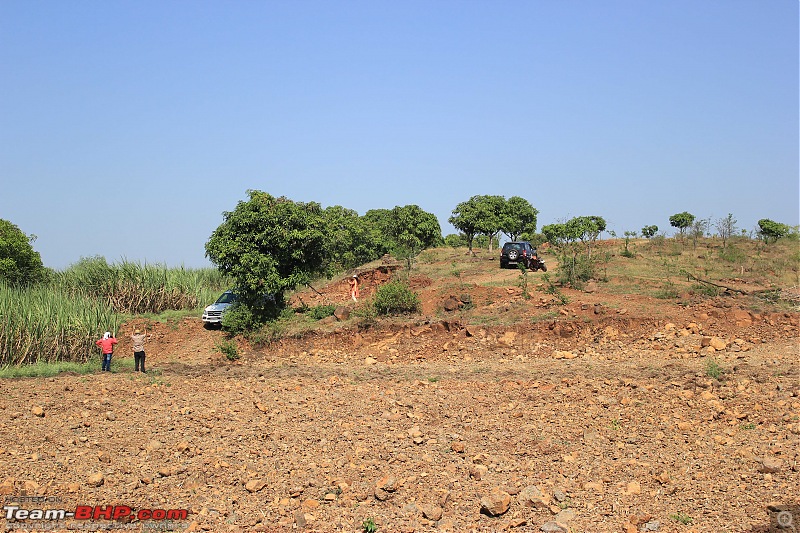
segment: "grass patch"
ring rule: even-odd
[[[93,373],[99,370],[100,366],[100,361],[96,359],[81,363],[65,361],[51,362],[39,362],[27,365],[14,366],[8,365],[0,368],[0,379],[6,378],[33,378],[52,377],[66,372],[84,375]],[[112,365],[115,363],[112,358]]]
[[[706,362],[706,375],[714,379],[719,379],[724,373],[724,369],[720,366],[716,360],[712,359],[708,359]]]
[[[226,356],[227,360],[233,361],[238,360],[240,357],[237,346],[234,340],[222,339],[215,342],[215,348],[221,353]]]
[[[535,315],[535,316],[531,318],[531,323],[534,324],[545,321],[551,321],[559,317],[559,313],[555,311],[550,311],[539,315]]]
[[[362,522],[361,529],[363,533],[377,533],[378,529],[373,518],[369,517]]]
[[[336,305],[318,305],[309,309],[306,314],[311,318],[315,320],[320,320],[334,315],[334,313],[337,307]]]
[[[673,281],[669,280],[665,280],[659,290],[655,292],[654,297],[660,299],[674,299],[678,298],[680,294],[677,287]]]
[[[687,514],[681,511],[678,512],[670,515],[669,514],[669,518],[675,521],[684,525],[688,525],[693,522],[693,518]]]

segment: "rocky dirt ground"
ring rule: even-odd
[[[364,324],[355,318],[324,323],[312,334],[286,338],[260,349],[240,343],[241,359],[231,362],[213,349],[222,332],[204,329],[198,319],[187,319],[176,326],[157,324],[147,345],[149,374],[135,374],[118,363],[131,352],[128,339],[117,349],[115,373],[4,381],[0,401],[0,495],[4,500],[2,530],[151,529],[186,531],[565,531],[612,532],[769,531],[788,516],[800,524],[800,452],[799,313],[783,310],[753,312],[746,297],[731,295],[684,304],[638,296],[605,294],[601,285],[586,292],[563,290],[571,302],[558,306],[553,297],[540,292],[525,300],[514,272],[486,271],[492,282],[475,278],[454,289],[421,275],[411,280],[424,299],[422,316]],[[18,509],[74,509],[78,506],[129,506],[134,510],[188,510],[186,518],[158,521],[140,515],[132,520],[19,520]],[[344,281],[298,295],[308,303],[346,303],[346,287]],[[389,276],[378,270],[363,273],[365,297]],[[119,335],[124,339],[135,325],[127,324]]]

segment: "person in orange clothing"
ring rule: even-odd
[[[102,339],[96,341],[96,345],[101,348],[103,358],[102,363],[101,370],[110,372],[110,365],[113,353],[114,345],[118,343],[118,340],[112,336],[110,332],[105,332]]]
[[[359,279],[357,275],[353,275],[349,280],[348,278],[348,283],[350,288],[349,293],[353,301],[357,302],[359,295]]]

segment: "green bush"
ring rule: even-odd
[[[336,305],[317,305],[317,306],[310,308],[306,314],[310,317],[316,320],[320,320],[333,315],[336,309]]]
[[[373,304],[376,311],[379,315],[392,315],[418,312],[421,308],[421,306],[418,295],[411,290],[408,284],[401,281],[393,281],[379,287],[376,293],[375,299]]]
[[[259,317],[254,313],[252,309],[244,305],[237,303],[227,309],[222,318],[222,327],[229,335],[235,335],[255,330],[263,324],[263,320],[259,320]]]
[[[673,281],[669,280],[665,280],[662,286],[654,295],[657,299],[673,299],[678,298],[680,294],[677,287]]]
[[[748,258],[746,253],[733,245],[732,243],[725,248],[719,251],[719,259],[732,263],[739,264],[746,262]]]
[[[256,346],[267,346],[281,339],[284,334],[284,322],[277,320],[279,321],[269,321],[262,325],[259,329],[249,332],[246,336],[251,343]]]
[[[221,339],[215,343],[215,348],[221,353],[226,356],[227,360],[233,361],[239,359],[240,356],[238,352],[238,348],[234,340]]]
[[[715,359],[707,359],[706,364],[706,374],[710,377],[718,380],[724,372],[724,370]]]
[[[697,295],[712,297],[720,296],[722,289],[713,285],[702,283],[694,283],[690,288],[690,292]]]

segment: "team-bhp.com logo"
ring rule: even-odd
[[[68,520],[79,521],[102,520],[116,521],[125,523],[135,520],[142,522],[151,521],[161,523],[186,520],[190,511],[186,509],[141,509],[137,510],[125,505],[92,506],[84,505],[77,505],[74,510],[68,510],[63,508],[47,509],[36,508],[26,509],[17,505],[5,504],[3,508],[3,515],[9,524],[24,525],[43,525],[57,521],[64,521]],[[12,529],[20,529],[12,525]]]
[[[800,520],[800,505],[793,504],[787,505],[772,505],[768,506],[768,511],[770,515],[770,533],[784,533],[797,532],[800,527],[797,520]]]

